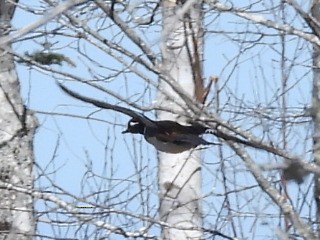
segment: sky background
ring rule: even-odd
[[[91,201],[99,201],[95,198],[108,198],[108,194],[119,194],[117,201],[132,197],[138,190],[138,184],[128,184],[120,179],[138,183],[139,177],[143,176],[143,186],[156,186],[157,166],[156,151],[139,136],[121,135],[129,118],[119,113],[99,109],[66,96],[56,85],[56,80],[63,81],[45,72],[34,71],[29,66],[16,64],[21,84],[21,92],[26,104],[37,113],[39,127],[34,141],[37,177],[36,186],[40,189],[48,191],[59,191],[55,185],[76,196],[89,194],[94,190],[100,189],[103,194],[90,197]],[[280,90],[281,71],[279,62],[281,54],[280,37],[274,37],[275,31],[248,23],[230,14],[225,14],[216,18],[218,14],[214,13],[204,19],[209,33],[205,38],[204,63],[204,76],[207,80],[212,75],[219,75],[220,97],[220,107],[225,110],[220,115],[236,124],[249,128],[255,124],[251,118],[238,119],[237,114],[244,109],[249,112],[259,102],[262,112],[274,116],[279,114],[278,110],[281,103],[276,97]],[[66,64],[52,68],[70,73],[85,79],[92,79],[91,69],[97,74],[108,76],[124,70],[123,66],[97,48],[81,40],[79,47],[104,67],[92,65],[86,67],[87,61],[74,50],[77,44],[72,38],[48,35],[45,40],[53,43],[54,52],[63,53],[78,65],[74,68]],[[293,64],[288,83],[288,106],[302,108],[310,104],[311,83],[310,60],[310,45],[292,36],[288,36],[285,54],[288,60],[287,64]],[[155,98],[154,91],[136,75],[127,72],[117,75],[105,85],[116,93],[136,99],[144,93],[143,98],[138,102],[147,107]],[[214,147],[203,150],[203,183],[204,193],[222,193],[226,190],[221,186],[219,151]],[[230,177],[230,185],[234,180],[241,188],[253,183],[253,179],[244,166],[227,146],[222,150],[226,168],[231,169],[230,174],[237,172],[237,176]],[[157,188],[149,190],[153,193],[149,197],[144,193],[139,196],[147,202],[146,206],[141,206],[139,199],[131,201],[126,210],[137,212],[149,211],[155,213],[157,209]],[[86,95],[128,107],[112,97],[79,84],[66,83],[74,89]],[[14,50],[21,54],[44,49],[40,44],[45,38],[34,40],[20,41],[14,44]],[[296,128],[288,147],[297,155],[305,155],[311,158],[304,147],[299,145],[299,139],[295,139],[299,134],[303,136],[309,125]],[[160,30],[159,25],[149,29],[141,29],[147,33],[142,37],[146,38],[155,51],[159,53]],[[13,20],[14,27],[19,28],[40,18],[34,15],[18,9]],[[259,238],[255,228],[247,228],[248,232],[260,239],[272,231],[270,218],[261,216],[261,229],[265,230]],[[253,200],[258,201],[256,194],[258,188],[243,197],[235,197],[233,201],[252,212],[251,207],[245,205]],[[224,201],[223,197],[215,197],[215,201],[204,199],[203,203],[204,211],[215,212]],[[278,138],[269,122],[262,120],[263,127],[253,130],[257,135],[264,129],[271,129],[267,138]],[[264,213],[278,213],[270,202],[253,211]],[[256,160],[262,163],[275,160],[274,156],[255,152]],[[253,42],[261,36],[254,34],[239,34],[244,28],[252,32],[261,31],[265,34],[258,45]],[[46,224],[39,224],[39,233],[52,235],[52,228]],[[288,11],[286,21],[301,26],[300,20]],[[74,226],[54,233],[59,236],[68,235],[79,226]],[[107,178],[119,179],[119,185],[110,191]],[[36,207],[40,210],[53,208],[39,200]],[[48,23],[39,30],[48,30],[57,27],[57,23]],[[135,46],[125,37],[121,42],[131,50]],[[228,228],[225,222],[214,223],[218,230]],[[290,183],[290,191],[294,194],[302,190]],[[100,33],[117,35],[116,28]],[[277,18],[277,13],[263,14],[264,17]],[[241,109],[234,108],[241,100],[245,103]],[[105,23],[92,21],[88,24],[101,26]],[[144,71],[150,78],[157,80],[156,76]],[[276,174],[270,172],[270,179],[274,179]],[[36,7],[41,9],[37,1],[33,1]],[[30,1],[21,1],[21,4],[30,4]],[[217,140],[211,136],[207,136],[208,140]],[[72,199],[64,194],[63,199]],[[261,196],[261,201],[265,202],[265,196]],[[70,117],[71,114],[82,117]],[[122,239],[115,235],[113,239]],[[262,8],[258,3],[256,9]],[[45,177],[39,168],[45,172]],[[40,219],[47,219],[45,215]]]

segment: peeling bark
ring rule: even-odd
[[[13,58],[11,44],[4,44],[0,46],[0,121],[1,130],[0,133],[0,181],[28,189],[32,189],[33,185],[32,169],[33,163],[33,149],[32,142],[36,127],[36,121],[33,115],[24,107],[20,94],[20,88],[18,78],[16,72]],[[30,195],[7,189],[0,189],[0,239],[33,239],[35,225],[33,213],[33,199]],[[6,36],[10,33],[11,22],[15,9],[15,4],[19,1],[0,1],[0,37]]]

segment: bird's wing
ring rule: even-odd
[[[156,123],[158,127],[158,129],[161,129],[162,131],[167,133],[170,134],[173,132],[180,133],[182,134],[187,133],[193,135],[197,135],[204,134],[208,128],[196,123],[195,123],[192,125],[183,125],[173,121],[167,120],[159,120],[161,121],[156,121]]]
[[[203,145],[219,145],[221,144],[209,142],[202,138],[197,135],[191,134],[180,134],[182,133],[171,132],[170,134],[166,133],[160,133],[155,135],[156,138],[161,141],[175,143],[180,144],[178,143],[184,144],[188,143],[194,146]]]
[[[142,114],[137,112],[120,106],[114,105],[104,102],[88,97],[82,95],[69,89],[62,84],[58,82],[59,87],[66,93],[71,96],[75,98],[85,102],[90,103],[98,107],[105,109],[110,109],[127,115],[139,121],[140,121],[147,126],[154,127],[156,127],[155,123],[147,117]]]

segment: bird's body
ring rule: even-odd
[[[142,114],[132,110],[122,107],[99,101],[98,100],[83,96],[71,90],[60,84],[59,83],[60,88],[69,95],[82,101],[87,102],[104,109],[111,109],[125,114],[133,118],[128,123],[127,129],[122,133],[142,134],[146,140],[148,142],[154,146],[159,151],[170,153],[180,153],[195,148],[200,145],[219,145],[204,140],[200,135],[205,133],[209,129],[199,124],[187,125],[182,125],[176,122],[168,120],[156,121],[150,119]]]
[[[178,153],[189,150],[196,147],[200,145],[210,145],[212,144],[217,145],[214,143],[208,142],[198,135],[204,134],[206,132],[207,128],[200,125],[189,125],[191,126],[182,125],[176,122],[168,120],[158,121],[151,121],[154,123],[150,126],[146,125],[135,119],[131,119],[128,124],[127,130],[122,133],[143,134],[147,142],[155,146],[157,150],[164,152],[171,153]]]

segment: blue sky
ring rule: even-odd
[[[27,66],[18,65],[17,70],[20,78],[23,97],[30,108],[36,111],[62,113],[61,115],[37,113],[40,125],[35,138],[35,155],[37,164],[46,172],[56,185],[75,195],[85,195],[93,191],[109,189],[108,182],[103,178],[124,179],[135,182],[128,184],[124,181],[111,191],[91,198],[107,198],[108,194],[120,194],[118,200],[123,200],[127,197],[134,196],[138,190],[139,177],[143,178],[145,186],[156,186],[157,163],[154,149],[138,136],[125,135],[121,134],[129,118],[113,111],[101,111],[94,107],[70,98],[61,92],[56,85],[54,76],[32,70]],[[213,23],[209,24],[216,15],[207,16],[208,30],[218,32],[209,34],[205,37],[204,66],[204,78],[214,75],[219,76],[219,87],[224,86],[220,96],[223,117],[248,129],[256,124],[252,118],[246,118],[244,113],[242,119],[237,116],[244,109],[249,112],[259,103],[262,110],[273,116],[278,115],[281,102],[275,96],[281,90],[280,81],[281,71],[279,62],[281,53],[280,37],[271,36],[277,32],[244,21],[229,14],[223,15]],[[106,76],[127,69],[93,46],[82,41],[78,43],[68,37],[48,35],[46,40],[52,42],[54,51],[64,54],[77,63],[76,69],[66,65],[52,67],[58,70],[74,74],[83,78],[91,79],[93,71],[96,76]],[[290,43],[286,46],[285,54],[288,59],[287,66],[294,62],[288,83],[288,106],[301,108],[308,105],[310,101],[311,75],[308,66],[310,62],[310,46],[292,36],[287,36],[286,41]],[[147,107],[154,99],[154,93],[151,87],[134,74],[123,73],[102,84],[118,93],[136,99],[142,97],[140,102]],[[204,192],[223,193],[220,161],[217,149],[211,148],[204,151],[203,180]],[[253,179],[246,171],[245,167],[226,146],[222,151],[230,182],[228,184],[232,189],[232,182],[245,186],[253,184]],[[146,196],[146,191],[128,205],[128,210],[146,213],[147,211],[156,212],[157,191],[155,187],[151,192],[151,196]],[[86,95],[126,106],[110,96],[81,85],[69,84],[74,89]],[[16,43],[13,48],[20,53],[42,49],[43,38],[35,40]],[[41,17],[19,11],[14,18],[14,27],[20,27]],[[298,155],[305,155],[305,148],[294,145],[300,142],[297,136],[304,134],[304,127],[295,129],[289,147]],[[205,199],[203,205],[208,214],[217,213],[225,197],[213,197],[216,204],[212,204],[212,198]],[[255,133],[262,134],[265,129],[270,129],[264,138],[276,138],[279,134],[276,127],[261,119],[265,126],[253,128]],[[244,209],[247,202],[253,199],[257,201],[255,196],[259,189],[255,188],[244,197],[233,196],[232,201],[241,205],[238,209]],[[159,28],[148,30],[148,38],[156,51],[158,51],[157,42],[160,38]],[[36,185],[41,189],[57,191],[45,177],[41,176]],[[92,65],[75,50],[77,46],[102,66]],[[259,162],[264,163],[275,157],[257,152],[252,152]],[[239,34],[244,28],[264,34],[258,45],[253,41],[260,38],[260,34]],[[271,203],[260,207],[268,209],[254,209],[263,212],[278,212]],[[63,113],[73,114],[85,117],[94,117],[100,121],[63,116]],[[50,225],[42,224],[39,231],[51,233]],[[107,38],[109,34],[117,34],[115,27],[108,31],[101,31]],[[56,27],[57,23],[50,23],[40,29],[50,29]],[[219,222],[215,228],[224,230],[224,222]],[[146,206],[140,206],[138,202],[139,197],[145,200]],[[122,42],[131,49],[132,44],[125,38]],[[268,218],[261,217],[261,221],[269,221],[270,225],[275,224]],[[239,106],[240,101],[246,102],[245,109]],[[256,225],[252,225],[251,234],[254,235]],[[156,80],[156,76],[146,72],[149,77]],[[258,207],[253,205],[248,207],[248,211]],[[62,234],[71,234],[62,228]],[[147,85],[151,90],[143,92]],[[269,225],[261,228],[269,231]],[[232,32],[229,34],[221,34],[222,31]],[[300,25],[299,20],[295,19],[295,24]],[[296,193],[296,185],[291,190]],[[266,201],[262,195],[260,201]],[[275,177],[274,172],[269,178]],[[39,208],[44,207],[40,202]],[[254,239],[266,239],[262,237]],[[68,199],[67,195],[62,197]]]

